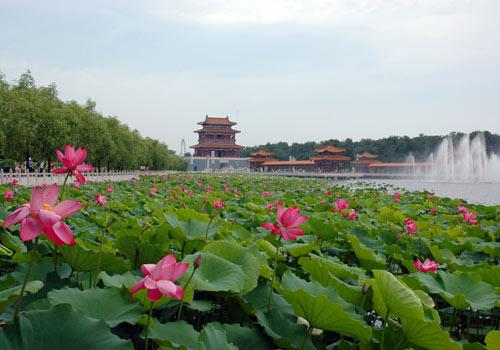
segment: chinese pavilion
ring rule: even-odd
[[[229,120],[228,116],[220,118],[214,117],[209,117],[207,115],[204,121],[197,123],[202,126],[202,128],[193,132],[198,133],[199,137],[198,144],[190,147],[195,149],[194,157],[215,157],[220,158],[239,157],[242,146],[236,144],[235,134],[241,132],[232,128],[236,123]]]
[[[364,152],[356,155],[354,161],[352,161],[352,164],[355,169],[356,172],[369,172],[369,165],[375,163],[380,163],[380,160],[377,159],[378,155],[366,151]]]
[[[295,171],[310,172],[314,171],[319,172],[344,172],[349,169],[349,164],[352,158],[338,153],[346,152],[344,148],[337,148],[331,145],[325,147],[315,149],[316,155],[307,160],[296,160],[280,161],[272,159],[272,153],[264,151],[255,152],[251,154],[252,158],[250,162],[252,170],[261,171]]]
[[[351,158],[347,156],[339,154],[345,152],[345,148],[338,148],[331,145],[327,145],[326,147],[318,148],[314,149],[317,155],[310,158],[314,163],[318,171],[323,172],[343,172],[349,169],[349,165]]]
[[[250,168],[251,171],[263,171],[263,167],[262,164],[266,162],[275,161],[275,159],[273,159],[273,153],[262,149],[257,152],[250,153],[251,159],[249,160]]]

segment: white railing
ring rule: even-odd
[[[42,173],[35,172],[31,173],[24,173],[4,172],[0,168],[0,185],[11,184],[15,179],[21,185],[28,187],[39,186],[43,184],[50,185],[55,183],[62,185],[64,181],[66,174],[56,174],[44,172]],[[112,182],[127,181],[140,176],[158,176],[176,173],[176,171],[111,171],[107,172],[89,172],[84,174],[87,181],[99,183],[104,182]],[[69,183],[76,181],[73,179],[69,179]]]

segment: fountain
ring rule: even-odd
[[[433,180],[451,182],[496,182],[500,181],[500,157],[492,152],[488,157],[486,150],[484,135],[480,132],[471,140],[470,135],[466,134],[454,145],[451,135],[445,137],[434,153],[431,153],[427,160],[431,165],[425,177]]]

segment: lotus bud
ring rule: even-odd
[[[194,268],[196,269],[200,267],[201,265],[201,259],[202,261],[201,255],[197,255],[197,256],[194,261]]]

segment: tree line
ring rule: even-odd
[[[245,148],[242,152],[242,157],[248,157],[253,152],[263,149],[274,153],[274,158],[281,160],[286,160],[292,157],[298,160],[308,159],[315,154],[314,149],[318,147],[325,146],[329,144],[346,149],[345,155],[352,157],[365,151],[377,154],[381,161],[390,162],[404,162],[411,152],[417,161],[425,161],[429,154],[435,150],[443,140],[444,136],[428,136],[422,134],[416,137],[400,136],[392,136],[376,140],[370,139],[362,139],[358,142],[348,138],[342,141],[337,139],[333,139],[317,142],[294,143],[290,144],[286,142],[270,143],[263,145]],[[484,132],[487,153],[495,152],[500,154],[500,135],[485,131]],[[465,134],[455,132],[451,134],[455,144]],[[471,139],[481,131],[476,131],[470,134]]]
[[[143,166],[153,170],[184,170],[187,166],[186,162],[168,149],[167,145],[157,140],[141,136],[137,130],[131,130],[126,124],[122,123],[115,117],[102,115],[95,110],[96,103],[89,99],[82,105],[74,101],[61,101],[55,84],[44,86],[36,86],[35,81],[30,72],[23,73],[17,82],[10,84],[6,81],[5,76],[0,73],[0,162],[26,162],[30,157],[36,161],[44,161],[50,164],[56,160],[55,153],[56,148],[62,149],[67,143],[88,149],[87,163],[92,164],[98,170],[133,170]]]

